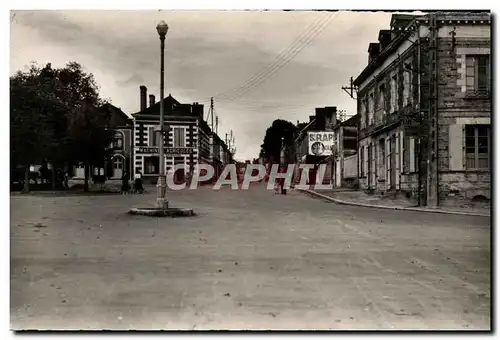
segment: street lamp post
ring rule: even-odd
[[[156,28],[160,38],[161,46],[161,55],[160,66],[161,70],[160,83],[160,135],[159,160],[159,175],[157,185],[157,209],[166,209],[168,206],[165,198],[166,196],[166,181],[165,170],[164,147],[164,77],[164,60],[165,38],[169,28],[167,24],[163,20],[158,23]]]

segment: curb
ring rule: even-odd
[[[473,213],[453,211],[449,211],[433,209],[425,208],[399,207],[398,206],[394,207],[380,205],[352,202],[341,200],[310,190],[304,189],[294,189],[294,190],[302,192],[325,199],[332,202],[343,205],[359,206],[362,207],[395,210],[413,211],[420,212],[425,212],[446,214],[459,215],[471,216],[484,217],[491,217],[491,215],[484,214],[478,213]]]
[[[133,208],[127,213],[134,215],[140,215],[156,217],[190,217],[195,215],[193,209],[177,208],[168,208],[164,209],[150,208]]]

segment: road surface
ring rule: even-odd
[[[248,191],[232,191],[228,187],[215,192],[208,187],[168,193],[173,206],[194,208],[198,217],[173,219],[126,215],[128,208],[155,204],[155,192],[143,195],[121,196],[63,197],[11,196],[11,325],[13,329],[359,329],[490,329],[490,218],[373,209],[328,203],[293,191],[286,196],[276,196],[261,185],[252,185]]]

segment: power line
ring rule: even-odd
[[[238,90],[246,86],[260,76],[266,73],[269,68],[272,68],[275,63],[276,63],[288,53],[289,53],[289,50],[299,42],[300,42],[303,36],[311,32],[318,24],[324,18],[318,18],[314,24],[309,25],[305,33],[304,33],[296,39],[295,38],[294,42],[276,56],[275,59],[264,68],[257,72],[251,77],[244,82],[239,86],[234,89],[220,93],[215,96],[217,98],[222,98],[227,95],[233,93]]]
[[[259,77],[251,83],[246,86],[230,96],[225,98],[227,100],[233,100],[238,97],[240,97],[252,90],[257,86],[263,83],[268,80],[282,68],[290,62],[322,32],[326,28],[329,21],[331,20],[332,16],[330,18],[326,18],[326,20],[322,21],[320,28],[315,31],[311,33],[301,41],[302,46],[300,44],[294,47],[290,52],[290,54],[283,59],[277,64],[274,65],[270,70]]]
[[[314,27],[311,29],[297,41],[296,41],[278,56],[270,65],[260,72],[256,74],[240,86],[233,90],[218,95],[217,98],[222,99],[225,101],[231,101],[238,97],[243,95],[270,78],[274,74],[287,64],[306,47],[328,26],[334,15],[328,13],[313,24]]]

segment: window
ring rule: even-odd
[[[397,111],[398,107],[398,101],[397,82],[397,77],[396,75],[391,78],[391,84],[390,91],[391,95],[390,106],[390,112],[392,113]]]
[[[123,169],[123,159],[120,157],[118,156],[113,159],[113,169],[115,169],[119,170]]]
[[[160,132],[154,127],[150,127],[149,130],[149,146],[159,146],[160,134]]]
[[[490,72],[490,60],[489,55],[471,55],[466,57],[466,86],[467,92],[484,93],[490,93],[490,83],[491,79]]]
[[[374,112],[374,105],[375,101],[374,94],[373,92],[369,95],[368,106],[368,125],[372,125],[373,124]]]
[[[184,128],[174,128],[174,147],[185,147],[185,132]]]
[[[360,115],[360,125],[363,129],[368,122],[367,117],[367,113],[368,111],[365,103],[365,99],[363,97],[360,101],[360,109],[359,107]]]
[[[405,64],[405,69],[403,73],[403,108],[412,103],[411,102],[411,66],[408,62],[408,64]]]
[[[115,149],[123,149],[123,134],[119,132],[116,132],[113,139],[112,146]]]
[[[490,156],[489,152],[490,140],[490,126],[486,125],[468,125],[465,129],[465,138],[466,160],[466,169],[489,169],[490,165]]]
[[[385,91],[385,85],[380,85],[379,89],[378,106],[379,110],[382,110],[384,114],[385,112],[384,99]]]
[[[364,146],[362,146],[359,151],[360,153],[360,177],[364,177],[365,173],[365,168],[364,151]]]
[[[144,157],[144,167],[145,165],[144,173],[147,174],[159,174],[159,156],[152,156],[148,157]]]
[[[409,172],[412,173],[418,172],[419,164],[418,158],[419,150],[419,139],[414,137],[410,137],[409,140]]]

